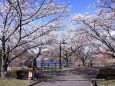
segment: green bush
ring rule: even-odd
[[[98,73],[96,78],[99,79],[111,80],[115,79],[115,69],[100,69],[99,73]]]
[[[17,70],[16,73],[17,77],[15,78],[20,79],[28,79],[28,70]]]
[[[28,70],[24,70],[20,69],[21,70],[13,70],[7,71],[7,75],[6,73],[7,78],[12,78],[23,79],[27,79],[28,77]]]
[[[18,70],[17,72],[16,70],[17,79],[28,79],[28,71],[30,70]],[[35,77],[36,79],[43,78],[44,77],[43,73],[38,70],[39,71],[35,71]]]
[[[13,70],[7,71],[7,78],[14,78],[23,80],[27,80],[28,78],[28,74],[29,70],[27,69],[19,69],[17,70]],[[48,71],[44,72],[42,71],[37,69],[35,72],[35,78],[37,79],[41,79],[47,77],[44,75],[48,73],[45,73]]]
[[[59,71],[60,72],[62,72],[58,69],[54,68],[49,68],[45,69],[41,70],[43,69],[36,69],[35,73],[35,77],[36,79],[40,79],[47,78],[47,76],[50,77],[47,75],[57,75]],[[16,70],[12,70],[7,72],[7,77],[10,78],[14,78],[21,79],[25,80],[28,79],[28,71],[30,70],[26,69],[20,69]]]
[[[17,77],[16,72],[17,71],[12,70],[14,71],[8,71],[7,73],[7,77],[10,78],[16,78]]]

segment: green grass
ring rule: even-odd
[[[28,85],[29,82],[27,80],[23,80],[13,79],[6,79],[4,80],[0,79],[0,86],[23,86]]]
[[[115,86],[115,80],[111,80],[107,81],[100,81],[98,82],[99,86]]]

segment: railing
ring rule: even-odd
[[[37,67],[59,67],[59,63],[39,63]],[[68,63],[68,67],[72,67],[74,64],[72,63]],[[63,63],[61,64],[63,68],[64,67],[66,66],[66,63]]]
[[[59,67],[59,63],[40,63],[39,62],[38,67]],[[93,63],[92,66],[94,67],[99,67],[108,66],[115,65],[114,61],[113,63]],[[68,63],[68,67],[74,67],[74,63]],[[62,67],[66,67],[67,66],[66,63],[62,63],[62,65],[61,63]],[[86,66],[89,67],[91,66],[91,65],[87,63]],[[78,66],[81,67],[83,65]],[[78,63],[78,65],[79,65],[79,64]]]

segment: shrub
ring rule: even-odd
[[[16,73],[17,77],[15,78],[20,79],[28,79],[28,70],[17,70]]]
[[[98,73],[96,78],[99,79],[111,80],[115,79],[115,69],[100,69],[99,73]]]
[[[16,72],[17,71],[11,70],[13,71],[8,71],[7,73],[7,77],[10,78],[16,78],[17,77]]]
[[[17,79],[28,79],[28,71],[30,70],[25,70],[24,69],[16,71]],[[43,73],[40,73],[40,71],[35,71],[35,77],[36,79],[43,78],[44,77]]]

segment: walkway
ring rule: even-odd
[[[47,82],[43,82],[39,83],[36,85],[34,86],[91,86],[91,83],[87,80],[89,79],[85,78],[83,74],[76,74],[75,72],[75,74],[68,72],[67,74],[66,72],[64,76],[57,77],[53,79],[48,80]]]

